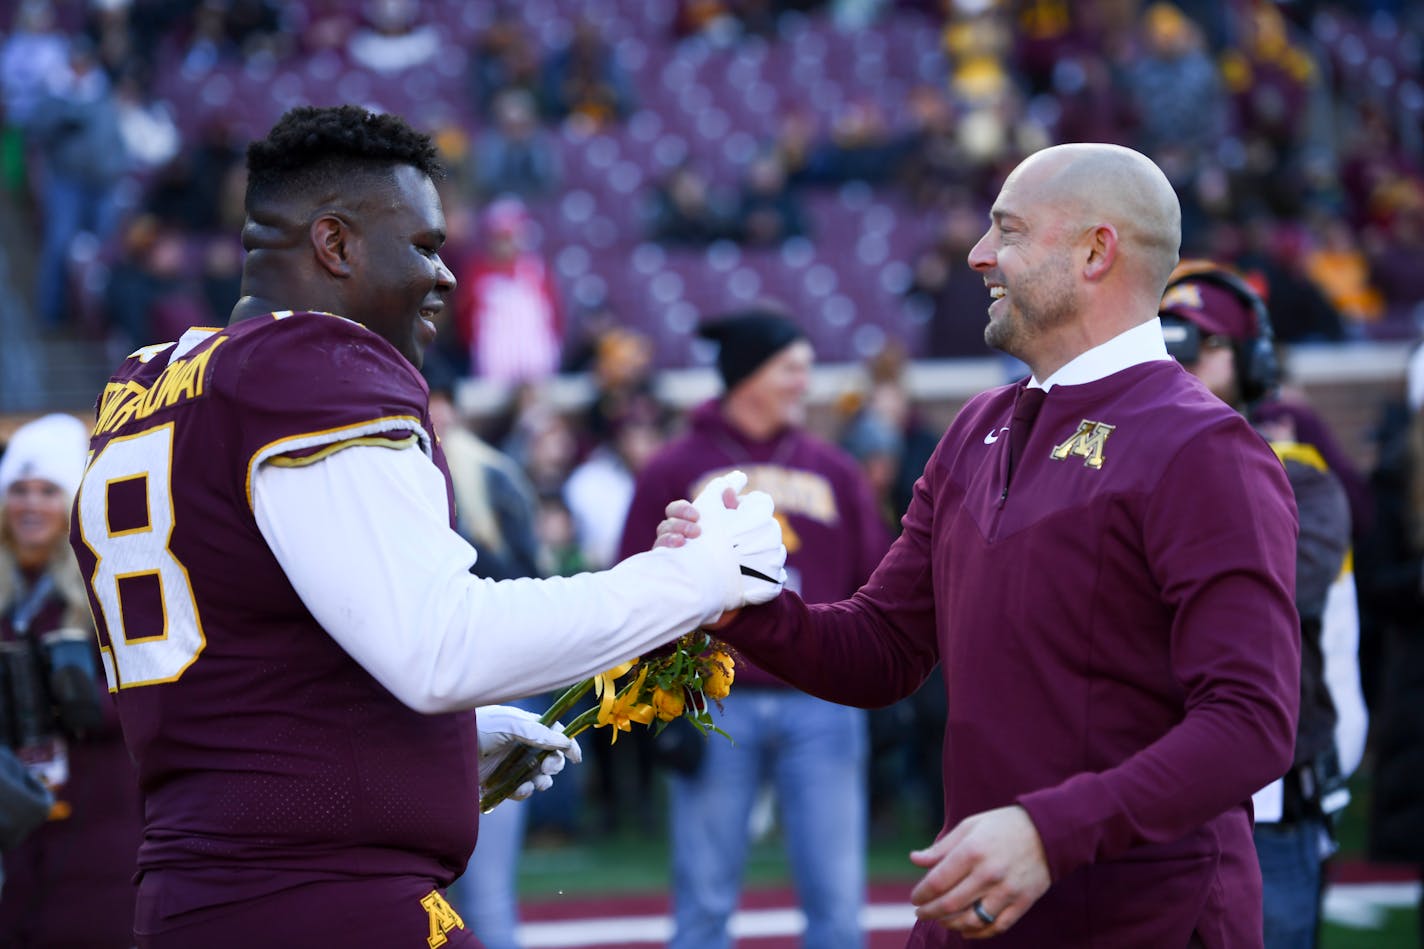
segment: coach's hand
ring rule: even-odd
[[[965,938],[982,938],[999,934],[1010,928],[1047,890],[1051,882],[1042,841],[1028,813],[1021,807],[1009,806],[973,815],[960,822],[951,832],[925,850],[911,852],[911,861],[929,870],[910,893],[918,918],[938,921],[943,927],[961,932]]]
[[[477,719],[480,781],[482,785],[515,746],[521,745],[547,751],[535,772],[509,796],[517,801],[527,799],[536,791],[547,790],[553,784],[553,776],[561,771],[567,760],[578,764],[581,760],[581,750],[576,740],[562,733],[563,725],[558,723],[551,727],[541,724],[538,715],[513,706],[484,706],[477,709]]]

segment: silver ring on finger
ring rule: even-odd
[[[973,911],[980,921],[987,926],[995,924],[996,919],[996,915],[989,912],[983,905],[982,900],[976,899],[972,905]]]

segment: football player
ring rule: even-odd
[[[477,552],[454,531],[449,479],[431,424],[419,365],[456,282],[439,255],[445,234],[433,144],[398,118],[349,107],[293,109],[249,149],[242,294],[225,329],[191,329],[176,342],[144,348],[122,363],[100,400],[71,537],[86,577],[107,673],[146,801],[146,829],[138,857],[137,943],[141,947],[476,946],[443,890],[462,870],[475,842],[480,776],[515,741],[578,757],[574,743],[515,709],[472,710],[575,682],[691,630],[726,611],[776,596],[785,555],[767,496],[753,492],[712,520],[720,526],[703,544],[646,552],[605,573],[547,580],[490,581],[469,574]]]

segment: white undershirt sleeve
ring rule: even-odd
[[[1359,665],[1359,614],[1357,592],[1353,571],[1343,571],[1328,590],[1322,619],[1321,642],[1325,682],[1337,714],[1335,740],[1342,774],[1347,777],[1355,771],[1363,759],[1368,729],[1368,711],[1362,694]]]
[[[740,589],[739,567],[731,550],[700,542],[638,554],[608,571],[565,578],[490,581],[469,574],[476,551],[449,527],[444,478],[420,450],[355,445],[304,467],[261,466],[254,479],[253,494],[257,525],[305,606],[335,641],[403,703],[421,712],[436,713],[504,702],[573,683],[640,654],[719,616],[731,589]]]

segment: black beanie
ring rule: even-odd
[[[806,337],[796,324],[782,314],[766,310],[751,310],[721,317],[700,326],[697,335],[719,343],[717,364],[724,383],[725,391],[729,392],[787,346]]]

